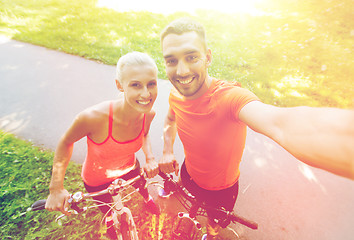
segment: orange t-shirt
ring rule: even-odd
[[[100,143],[96,143],[87,136],[87,153],[85,162],[83,164],[81,176],[85,183],[91,186],[98,186],[112,181],[115,179],[124,175],[133,169],[136,163],[135,153],[142,147],[144,134],[145,114],[143,119],[142,129],[138,137],[126,142],[120,142],[114,139],[112,135],[113,115],[113,106],[111,102],[110,106],[109,121],[109,129],[108,136],[104,142]]]
[[[246,125],[238,119],[238,115],[243,106],[252,101],[259,100],[253,93],[241,87],[238,83],[234,83],[213,79],[210,87],[204,95],[194,100],[186,100],[174,87],[171,91],[169,99],[170,107],[175,115],[178,134],[184,147],[186,168],[193,180],[201,187],[208,190],[219,190],[227,188],[231,186],[237,182],[240,174],[239,167],[245,145],[246,133]]]

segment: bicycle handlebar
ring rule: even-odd
[[[188,210],[186,206],[184,205],[187,211],[189,211],[194,207],[201,208],[207,210],[212,210],[217,212],[218,217],[222,220],[229,220],[233,222],[237,222],[242,224],[252,229],[258,229],[258,224],[255,222],[249,220],[236,214],[236,213],[225,210],[226,209],[212,207],[207,205],[203,202],[198,202],[195,196],[192,194],[184,187],[179,184],[169,175],[160,171],[159,176],[163,177],[164,183],[164,188],[166,188],[167,192],[177,192],[180,194],[187,200],[192,204],[192,207]],[[196,215],[197,210],[193,210],[196,212],[194,214]]]
[[[131,179],[127,180],[121,179],[121,178],[114,180],[110,186],[103,190],[95,192],[87,193],[77,192],[70,196],[69,200],[68,201],[72,208],[78,212],[82,212],[84,210],[79,208],[76,204],[81,202],[85,200],[86,199],[91,198],[97,196],[103,195],[108,193],[112,195],[116,195],[120,190],[125,188],[131,185],[140,180],[144,184],[144,188],[146,184],[146,180],[143,173],[141,173],[141,174]],[[33,203],[31,207],[31,211],[43,210],[45,209],[46,199],[42,199],[37,201]]]

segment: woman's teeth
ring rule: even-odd
[[[150,103],[150,100],[146,101],[138,101],[139,104],[146,105]]]

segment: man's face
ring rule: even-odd
[[[169,34],[163,39],[162,46],[162,50],[165,61],[167,76],[176,89],[184,96],[192,99],[200,97],[208,88],[205,82],[208,77],[207,69],[211,62],[211,54],[210,50],[205,50],[205,48],[197,33],[192,31],[193,32],[187,32],[180,35],[174,34]]]

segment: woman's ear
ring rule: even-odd
[[[119,91],[124,92],[124,90],[120,82],[116,79],[115,78],[117,88]]]

